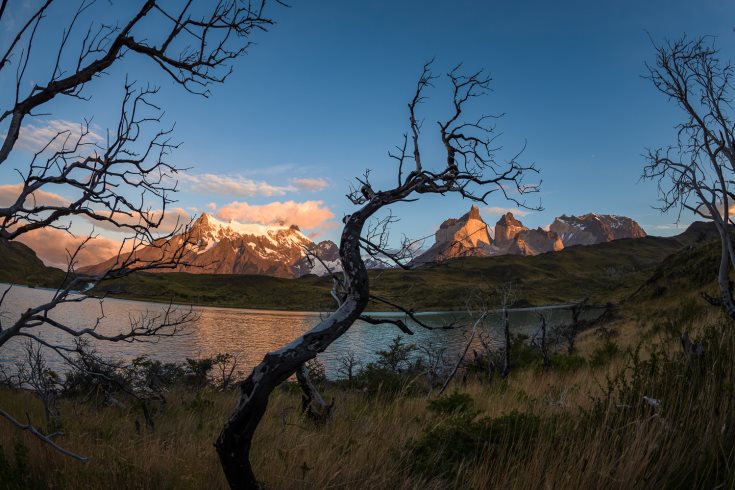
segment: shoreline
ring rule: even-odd
[[[77,291],[72,294],[84,295],[91,299],[102,300],[106,299],[137,303],[165,304],[182,307],[237,310],[265,314],[284,313],[298,315],[313,315],[330,314],[332,311],[319,310],[275,308],[221,305],[201,303],[184,303],[173,301],[166,301],[159,298],[150,298],[134,296],[123,297],[118,295],[97,296],[93,295],[85,295],[83,291]],[[576,303],[567,302],[558,304],[507,308],[509,312],[545,311],[556,309],[567,309]],[[428,311],[418,311],[413,314],[417,316],[432,316],[465,312],[460,309],[433,309]],[[382,310],[378,311],[366,310],[365,313],[388,317],[403,313],[398,310]],[[41,287],[36,287],[12,283],[13,288],[18,287],[28,289],[55,292],[55,288]],[[588,304],[584,309],[604,309],[605,305]],[[491,313],[500,313],[504,309],[498,308],[487,311]],[[12,284],[0,283],[0,288],[6,288]]]

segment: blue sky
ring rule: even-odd
[[[435,71],[441,74],[460,61],[470,70],[484,68],[493,76],[494,93],[478,101],[478,111],[506,114],[497,124],[506,157],[527,144],[522,159],[541,168],[542,192],[530,200],[535,205],[539,196],[545,211],[528,213],[520,219],[528,226],[546,226],[558,215],[592,212],[630,215],[651,234],[666,235],[681,231],[671,227],[677,216],[663,216],[651,207],[656,204],[656,185],[639,182],[645,148],[671,143],[679,113],[642,78],[645,61],[654,59],[651,40],[712,34],[725,59],[735,57],[735,3],[723,1],[504,1],[294,1],[291,8],[274,7],[269,11],[278,24],[267,33],[257,35],[252,52],[235,63],[234,72],[224,85],[213,86],[211,98],[191,96],[155,70],[151,63],[129,56],[106,76],[89,84],[90,103],[60,98],[50,105],[51,114],[31,121],[38,128],[55,120],[75,122],[92,115],[99,135],[115,120],[124,75],[162,86],[157,101],[166,111],[166,122],[175,123],[175,138],[184,143],[171,160],[181,167],[191,167],[192,178],[183,182],[177,205],[193,213],[216,203],[215,214],[232,203],[247,216],[263,217],[279,203],[293,201],[292,209],[307,201],[321,201],[317,208],[331,212],[335,223],[352,208],[345,197],[350,179],[370,167],[376,182],[391,182],[395,173],[386,151],[398,143],[407,127],[406,106],[424,61],[435,56]],[[431,197],[394,209],[402,220],[395,230],[413,237],[430,235],[444,219],[464,214],[471,204],[458,197]],[[426,159],[440,160],[433,123],[447,112],[449,97],[445,80],[440,80],[422,108],[425,121]],[[42,35],[32,74],[41,78],[61,33],[52,29]],[[11,169],[27,162],[28,152],[20,149],[0,171],[0,185],[18,182]],[[99,4],[98,15],[121,18],[131,3]],[[338,228],[308,222],[324,238],[337,239]],[[22,19],[26,2],[10,2],[13,16]],[[487,208],[516,207],[499,197],[491,199]],[[0,46],[8,41],[8,25],[0,29]],[[485,208],[485,219],[492,225],[499,216]],[[64,7],[56,12],[55,20],[72,15]],[[12,89],[7,78],[0,80],[3,93]],[[211,182],[239,184],[218,187]]]

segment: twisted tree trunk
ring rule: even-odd
[[[299,367],[325,349],[348,330],[359,317],[374,324],[389,323],[409,331],[403,321],[377,321],[361,315],[370,300],[368,275],[361,256],[361,248],[374,257],[386,257],[405,267],[400,258],[404,256],[385,249],[384,234],[375,242],[361,236],[366,222],[375,212],[394,203],[416,200],[411,195],[453,193],[476,202],[484,203],[493,192],[502,192],[507,197],[505,185],[511,184],[520,195],[539,190],[537,184],[523,184],[524,172],[538,172],[533,165],[523,166],[514,158],[502,165],[494,159],[493,127],[485,125],[486,115],[471,123],[462,117],[465,104],[490,90],[490,79],[481,71],[468,75],[459,74],[458,67],[447,73],[453,87],[452,96],[454,109],[444,122],[439,122],[439,135],[446,151],[446,167],[432,170],[423,169],[419,138],[421,126],[416,117],[416,107],[425,98],[422,94],[434,78],[428,61],[424,66],[412,101],[408,104],[413,152],[408,151],[408,133],[404,134],[403,145],[389,155],[397,161],[397,186],[377,193],[369,182],[369,170],[358,180],[360,187],[353,187],[347,197],[359,210],[346,218],[340,242],[340,256],[344,277],[333,276],[340,286],[340,294],[333,293],[339,305],[336,311],[303,335],[281,349],[269,353],[240,385],[240,397],[215,444],[229,485],[235,489],[257,489],[259,485],[249,461],[250,448],[255,431],[266,410],[270,394],[280,384],[288,379]],[[384,226],[393,221],[389,217],[383,220]],[[416,322],[409,309],[404,311]],[[517,204],[526,207],[522,202],[513,199]]]
[[[281,349],[268,353],[261,362],[241,384],[239,399],[215,444],[224,471],[229,484],[234,489],[258,489],[259,485],[250,463],[249,454],[254,433],[266,410],[270,394],[280,384],[288,379],[303,364],[323,351],[349,328],[366,308],[369,298],[369,285],[367,272],[360,254],[359,240],[365,221],[381,206],[370,203],[348,218],[343,231],[340,244],[340,257],[343,265],[346,294],[341,306],[332,314],[303,335]]]

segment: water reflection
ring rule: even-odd
[[[244,369],[249,370],[268,352],[289,342],[319,322],[322,315],[318,313],[271,311],[205,307],[195,307],[199,317],[187,327],[185,335],[161,339],[154,343],[132,342],[95,342],[95,347],[101,355],[127,361],[143,354],[167,362],[179,362],[187,358],[205,357],[224,352],[237,354]],[[449,330],[426,330],[409,322],[416,334],[409,336],[390,325],[373,326],[360,321],[318,357],[324,362],[328,376],[336,376],[340,358],[351,350],[363,365],[375,358],[375,351],[386,348],[396,335],[419,346],[430,342],[447,347],[447,351],[452,358],[465,347],[472,319],[456,312],[424,315],[421,320],[436,327],[457,319],[466,327]],[[99,320],[98,332],[113,335],[130,329],[130,320],[145,314],[164,313],[166,305],[133,301],[88,299],[79,303],[61,305],[49,315],[52,319],[80,328],[91,327]],[[15,286],[10,292],[0,310],[0,321],[3,328],[13,323],[21,313],[50,299],[53,291]],[[535,311],[513,311],[510,316],[512,332],[533,335],[538,330],[538,317]],[[0,363],[13,363],[22,357],[22,340],[17,338],[0,348]],[[32,329],[33,333],[48,341],[71,345],[71,340],[54,329],[44,326]],[[492,341],[499,345],[502,337],[499,315],[491,315],[482,327],[490,336]],[[572,315],[566,310],[547,310],[545,315],[550,326],[569,321]],[[51,368],[63,371],[60,360],[50,358]],[[597,315],[599,311],[587,310],[586,317]],[[184,305],[179,309],[188,310]]]

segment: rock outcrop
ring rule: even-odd
[[[499,219],[495,227],[495,236],[494,243],[497,248],[501,250],[508,250],[512,247],[516,237],[520,232],[528,230],[520,221],[515,218],[511,212],[508,212]]]
[[[566,247],[576,245],[589,245],[606,242],[623,238],[638,238],[645,237],[646,233],[635,221],[628,217],[612,215],[600,215],[591,213],[581,216],[569,216],[563,215],[555,219],[550,226],[550,230],[557,233]]]
[[[527,256],[559,251],[570,245],[589,245],[624,238],[637,238],[647,236],[641,227],[632,219],[621,216],[589,214],[579,217],[565,215],[557,218],[548,230],[540,228],[529,229],[509,212],[503,215],[497,222],[493,233],[484,222],[477,207],[473,206],[468,213],[458,219],[447,219],[435,233],[435,243],[427,251],[413,262],[417,264],[441,261],[464,256],[489,256],[510,254]]]
[[[527,256],[559,251],[563,249],[564,245],[558,234],[552,231],[547,231],[540,228],[521,231],[517,234],[507,251],[510,254]]]
[[[435,243],[425,252],[415,259],[414,263],[440,262],[447,259],[468,256],[486,256],[492,254],[490,246],[492,242],[487,225],[480,215],[479,208],[472,206],[469,212],[457,219],[450,218],[443,222],[435,234]]]
[[[201,274],[253,274],[289,278],[311,274],[324,275],[341,270],[337,245],[330,241],[315,243],[303,234],[297,226],[225,223],[203,213],[194,223],[188,235],[178,235],[137,251],[136,258],[145,261],[159,260],[163,257],[169,257],[183,246],[185,251],[181,265],[173,269],[165,269],[157,272],[185,272]],[[509,212],[499,219],[493,231],[481,217],[479,208],[473,205],[465,216],[445,220],[436,232],[434,244],[412,262],[416,265],[443,261],[459,257],[513,254],[526,256],[558,251],[573,245],[590,245],[622,238],[635,238],[647,236],[641,227],[632,219],[620,216],[589,214],[580,217],[564,215],[555,219],[548,231],[541,228],[529,229]],[[79,269],[80,273],[99,274],[117,265],[115,257],[99,264]],[[367,268],[384,268],[392,266],[389,260],[383,261],[366,258]],[[306,252],[307,248],[317,254],[321,260],[308,259]]]

